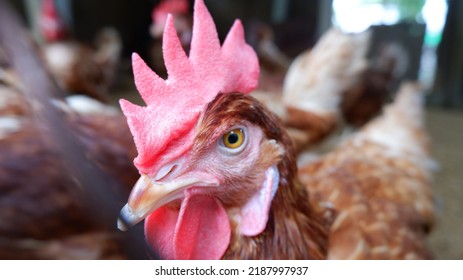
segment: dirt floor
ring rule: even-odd
[[[427,124],[433,141],[434,155],[440,166],[435,176],[434,188],[436,196],[436,201],[438,208],[437,224],[429,239],[429,243],[437,259],[463,259],[463,112],[447,111],[440,109],[429,109],[427,116]]]

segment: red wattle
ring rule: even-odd
[[[186,190],[186,196],[179,211],[165,206],[160,208],[151,214],[147,219],[145,223],[145,233],[148,244],[152,246],[160,255],[164,259],[219,259],[222,257],[229,245],[231,233],[230,224],[228,216],[220,201],[214,197],[193,193]]]

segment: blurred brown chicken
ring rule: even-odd
[[[433,194],[430,185],[435,164],[430,155],[430,141],[425,131],[423,101],[423,95],[418,85],[409,83],[402,85],[395,101],[385,109],[384,114],[368,124],[359,132],[352,136],[333,151],[307,166],[302,166],[298,173],[303,183],[307,186],[311,204],[315,206],[320,215],[332,223],[329,230],[329,243],[328,258],[335,259],[420,259],[432,257],[426,246],[425,237],[432,227],[435,219]]]
[[[125,258],[124,252],[121,248],[121,235],[110,231],[89,213],[90,207],[82,189],[76,187],[72,173],[64,167],[60,153],[56,150],[54,140],[43,136],[31,112],[29,105],[20,92],[21,83],[11,70],[3,69],[6,78],[0,79],[0,228],[0,258],[55,259]],[[115,109],[84,96],[73,96],[64,101],[53,100],[56,109],[62,112],[66,121],[87,152],[86,157],[123,186],[131,186],[138,175],[131,162],[135,151],[124,117]],[[129,192],[126,188],[124,196]]]
[[[400,44],[392,42],[383,46],[380,50],[376,52],[370,60],[368,68],[363,71],[358,81],[349,88],[344,91],[342,101],[340,106],[343,118],[348,125],[359,128],[381,113],[384,105],[391,99],[394,87],[398,86],[404,78],[404,75],[407,70],[409,58],[406,52]]]
[[[80,42],[71,37],[70,33],[56,8],[53,0],[43,0],[43,8],[39,15],[42,29],[42,34],[46,42],[42,46],[44,58],[48,66],[51,73],[60,87],[65,91],[71,94],[84,94],[103,102],[109,102],[108,95],[109,88],[113,85],[122,49],[122,42],[119,34],[117,30],[111,27],[106,27],[99,31],[95,37],[93,44]]]
[[[322,36],[313,49],[305,51],[294,60],[280,85],[273,85],[270,89],[265,71],[261,80],[260,89],[254,92],[254,96],[282,119],[292,138],[297,152],[313,147],[324,140],[339,127],[343,120],[341,107],[346,97],[346,92],[353,92],[352,88],[359,89],[354,94],[361,95],[359,84],[362,84],[362,78],[368,67],[368,61],[366,55],[369,45],[369,34],[365,33],[357,35],[346,34],[334,28],[328,31]],[[348,99],[356,104],[352,97]]]

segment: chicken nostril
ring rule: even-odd
[[[158,181],[164,179],[164,178],[175,170],[177,166],[176,164],[171,164],[173,165],[167,165],[162,167],[158,172],[154,178],[155,181]]]

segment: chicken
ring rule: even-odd
[[[283,101],[287,110],[287,122],[292,126],[310,131],[312,142],[323,139],[337,128],[340,116],[340,108],[344,91],[356,84],[367,67],[366,53],[368,49],[369,33],[355,35],[345,34],[336,29],[332,29],[325,33],[314,48],[298,56],[292,64],[285,78],[283,89]]]
[[[124,246],[127,236],[114,231],[114,225],[102,222],[101,216],[108,214],[106,201],[99,199],[96,195],[97,188],[87,182],[104,182],[99,186],[115,209],[122,205],[138,175],[137,170],[133,167],[132,160],[136,153],[125,119],[118,110],[85,97],[69,97],[65,100],[53,95],[57,92],[42,67],[39,59],[33,55],[34,49],[21,30],[13,12],[4,1],[0,1],[0,45],[9,63],[2,63],[3,68],[0,84],[0,258],[31,258],[128,258]],[[49,115],[55,114],[52,120],[45,118],[43,112]],[[75,165],[76,159],[85,164]],[[83,172],[89,177],[82,180]],[[91,105],[94,111],[87,111]],[[95,202],[99,204],[96,212]],[[69,148],[65,152],[63,146]]]
[[[372,58],[368,59],[370,37],[371,30],[361,34],[347,34],[335,29],[330,29],[324,34],[314,48],[303,53],[296,58],[285,78],[283,97],[287,110],[285,117],[290,125],[297,126],[311,126],[313,130],[314,123],[320,123],[325,125],[325,129],[319,129],[319,137],[323,139],[342,123],[355,128],[359,128],[381,113],[383,107],[390,99],[393,86],[400,83],[406,67],[401,61],[407,61],[406,54],[397,46],[393,45],[375,54]],[[319,117],[311,123],[312,115]]]
[[[370,67],[363,72],[359,81],[343,93],[343,98],[340,105],[340,110],[344,121],[349,125],[356,128],[360,128],[376,116],[380,114],[386,102],[390,99],[392,78],[389,71],[384,71]]]
[[[88,215],[89,205],[83,197],[87,194],[75,188],[71,173],[63,167],[61,155],[55,150],[52,140],[41,137],[37,126],[29,112],[26,104],[22,103],[19,95],[14,105],[22,105],[23,112],[4,112],[0,117],[0,194],[2,198],[0,205],[1,212],[0,227],[0,258],[124,258],[124,253],[120,246],[122,237],[110,231],[103,225],[99,225],[96,219]],[[130,162],[134,154],[132,141],[127,135],[127,127],[120,114],[108,112],[90,113],[82,113],[66,104],[59,102],[59,107],[65,109],[67,120],[77,136],[80,143],[85,147],[88,159],[94,162],[109,176],[126,186],[130,186],[136,179],[137,173]],[[4,104],[10,109],[14,96],[10,88],[8,94],[10,104]],[[115,247],[106,253],[106,246]],[[74,243],[82,245],[78,251]],[[4,88],[2,94],[8,91]],[[129,194],[126,188],[125,195]],[[97,240],[102,243],[93,242]]]
[[[328,31],[322,36],[313,49],[305,51],[293,61],[280,86],[275,86],[269,89],[265,71],[261,80],[264,84],[260,86],[258,90],[252,93],[258,100],[262,102],[282,119],[294,143],[298,154],[308,149],[313,149],[342,127],[344,121],[342,108],[352,111],[355,106],[359,104],[358,100],[363,96],[364,87],[362,82],[365,72],[369,71],[366,55],[369,44],[369,33],[365,33],[356,35],[344,33],[334,28]]]
[[[84,94],[103,102],[108,102],[108,91],[114,81],[122,48],[122,44],[120,36],[116,29],[109,27],[103,28],[96,36],[94,45],[86,44],[70,39],[69,32],[67,32],[63,22],[55,9],[53,0],[43,0],[42,22],[48,22],[48,24],[42,24],[43,28],[42,32],[47,42],[42,46],[44,59],[49,67],[51,73],[62,89],[73,94]]]
[[[358,82],[346,90],[343,94],[341,106],[342,115],[347,124],[356,128],[359,128],[381,113],[383,107],[390,99],[392,94],[392,90],[395,86],[400,84],[408,67],[408,56],[401,46],[396,43],[390,43],[382,48],[377,52],[371,60],[367,69],[362,73]]]
[[[406,86],[395,104],[380,118],[333,152],[297,172],[294,150],[289,137],[278,118],[255,99],[247,94],[257,86],[259,70],[256,54],[244,41],[243,31],[240,21],[236,21],[221,46],[211,17],[202,0],[197,0],[195,4],[193,32],[190,55],[186,55],[176,34],[172,17],[168,17],[164,37],[164,49],[166,65],[169,75],[166,81],[156,75],[137,54],[133,56],[135,84],[147,106],[141,107],[121,99],[121,105],[139,153],[134,162],[141,175],[120,215],[126,221],[118,223],[121,229],[144,220],[146,242],[164,258],[171,259],[304,259],[349,258],[429,258],[423,242],[426,231],[431,227],[433,218],[432,194],[429,187],[427,144],[421,122],[421,105],[414,86]],[[392,138],[397,133],[401,139]]]
[[[424,130],[423,115],[423,96],[418,84],[406,83],[400,89],[394,103],[386,107],[384,114],[366,125],[360,132],[355,134],[330,153],[311,164],[300,168],[299,177],[308,188],[311,203],[317,208],[320,215],[333,222],[330,228],[329,251],[328,257],[332,259],[417,259],[430,258],[431,254],[426,248],[425,237],[434,224],[434,204],[432,190],[430,186],[432,173],[436,166],[430,155],[430,141]]]

